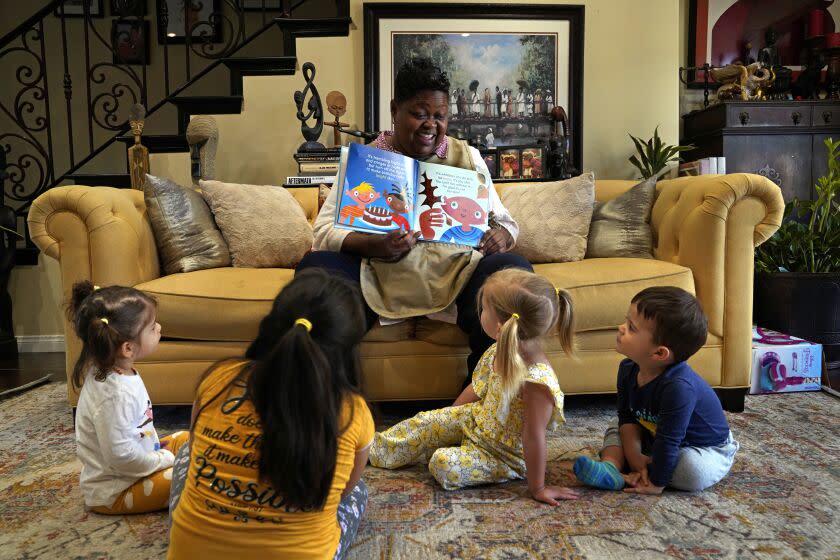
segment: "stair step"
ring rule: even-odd
[[[185,135],[176,135],[145,135],[141,136],[141,143],[148,149],[150,153],[180,153],[189,152],[190,148]],[[129,134],[118,137],[117,140],[129,146],[134,145],[134,136]]]
[[[278,75],[293,75],[296,69],[297,57],[284,56],[279,57],[240,57],[226,58],[222,60],[223,64],[228,67],[231,71],[243,76]]]
[[[66,179],[71,180],[77,185],[94,186],[107,186],[121,188],[131,188],[130,175],[126,173],[118,174],[96,173],[78,173],[68,175],[67,174]]]
[[[284,75],[293,75],[296,70],[297,59],[293,56],[283,56],[281,57],[244,57],[226,58],[221,61],[228,67],[230,76],[230,95],[243,95],[242,76]]]
[[[184,96],[170,99],[170,103],[174,104],[177,108],[178,112],[178,132],[181,136],[185,134],[191,115],[196,115],[241,114],[243,105],[243,99],[242,95],[232,95],[228,96]]]
[[[179,110],[189,113],[190,115],[201,114],[237,114],[241,113],[243,104],[243,98],[240,94],[239,96],[181,96],[170,100]]]
[[[294,56],[296,52],[296,37],[329,37],[348,36],[350,24],[353,20],[349,17],[339,17],[337,18],[315,18],[311,19],[285,18],[275,18],[274,22],[283,32],[283,53],[287,56]]]
[[[274,18],[275,24],[283,30],[291,30],[296,36],[303,37],[316,37],[349,36],[349,27],[352,22],[351,17],[340,17],[338,18]]]

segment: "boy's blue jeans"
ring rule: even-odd
[[[730,432],[728,437],[720,446],[700,447],[688,446],[680,448],[678,462],[668,486],[676,489],[693,492],[701,491],[717,483],[728,474],[734,462],[735,456],[740,446]],[[613,421],[604,434],[604,448],[611,446],[622,447],[617,419]],[[643,438],[643,454],[651,455],[650,439]]]

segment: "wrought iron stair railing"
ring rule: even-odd
[[[187,151],[184,133],[190,114],[238,112],[241,108],[242,75],[294,74],[296,36],[346,35],[349,24],[349,0],[158,0],[154,2],[124,0],[72,2],[53,0],[0,40],[0,71],[6,78],[0,94],[0,148],[6,153],[6,186],[0,194],[0,202],[14,209],[24,246],[17,250],[19,264],[35,264],[37,255],[24,222],[32,201],[50,188],[66,182],[75,174],[79,183],[103,171],[117,183],[125,168],[125,151],[117,147],[127,140],[129,108],[139,102],[147,108],[147,120],[166,117],[164,108],[176,106],[178,118],[163,134],[150,133],[143,141],[152,152]],[[216,85],[212,96],[184,94]],[[229,77],[221,80],[210,72],[223,65]],[[282,32],[282,42],[269,33],[279,27]],[[332,5],[333,17],[324,17],[325,5]],[[110,18],[97,12],[111,8]],[[113,168],[117,157],[123,169]],[[306,19],[307,10],[318,18]],[[156,14],[148,17],[145,6]]]

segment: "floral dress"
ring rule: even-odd
[[[524,404],[518,395],[506,401],[502,395],[501,379],[493,369],[497,346],[493,344],[482,357],[473,375],[473,388],[480,400],[468,404],[423,412],[375,435],[370,454],[370,465],[386,468],[396,468],[416,462],[429,460],[429,469],[433,477],[447,490],[488,483],[495,483],[524,478],[526,474],[522,437],[524,418]],[[528,367],[526,381],[545,385],[553,396],[555,406],[547,430],[555,430],[563,421],[563,395],[553,369],[546,363],[536,363]]]

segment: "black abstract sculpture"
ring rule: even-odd
[[[314,84],[315,66],[310,62],[305,62],[301,70],[306,81],[303,91],[295,91],[294,98],[297,109],[296,118],[301,121],[301,132],[306,141],[298,148],[298,152],[322,151],[326,149],[324,145],[318,142],[323,130],[323,110],[320,97]],[[304,102],[308,92],[311,96],[306,106],[308,112],[303,114]],[[306,122],[313,118],[316,120],[314,127],[310,127]]]

